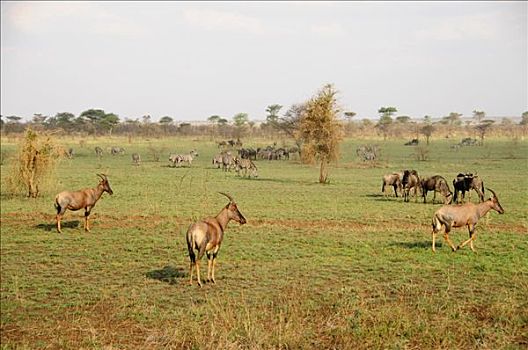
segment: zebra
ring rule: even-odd
[[[183,154],[185,155],[179,154],[171,154],[169,158],[169,159],[173,164],[173,166],[180,165],[184,162],[188,162],[189,168],[192,164],[193,159],[199,155],[197,151],[195,150],[191,150],[189,154]]]
[[[258,174],[256,165],[249,159],[240,158],[236,157],[234,161],[235,163],[235,170],[240,177],[240,173],[243,168],[244,172],[244,177],[247,176],[251,179],[251,176],[256,177],[258,177]]]

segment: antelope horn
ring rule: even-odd
[[[495,192],[489,188],[485,188],[493,194],[493,197],[498,198]]]
[[[107,176],[105,174],[101,173],[102,174],[95,174],[98,176],[103,180],[107,180]]]
[[[234,203],[234,199],[228,194],[221,192],[217,192],[225,196],[229,199],[230,199],[231,202]]]

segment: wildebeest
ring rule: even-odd
[[[447,183],[446,179],[439,175],[435,175],[423,180],[422,178],[421,183],[422,194],[425,204],[428,191],[433,191],[433,205],[436,198],[436,192],[439,192],[444,198],[444,204],[448,204],[451,203],[453,195]]]
[[[473,242],[476,238],[475,231],[478,220],[492,209],[496,211],[500,214],[504,214],[504,210],[500,204],[497,196],[494,191],[488,188],[488,190],[492,193],[492,197],[486,201],[478,204],[468,203],[461,205],[447,205],[443,206],[435,212],[432,221],[432,250],[435,251],[435,246],[436,234],[445,226],[444,237],[445,240],[450,246],[453,252],[470,243],[471,250],[474,251]],[[449,238],[449,234],[452,228],[462,227],[467,225],[469,233],[469,239],[465,241],[456,248]]]
[[[404,196],[404,201],[407,202],[409,201],[409,196],[412,190],[414,193],[415,201],[417,201],[418,190],[420,187],[420,179],[418,174],[416,170],[404,170],[402,181],[403,192]]]
[[[403,173],[390,173],[392,174],[387,174],[383,176],[382,181],[382,192],[385,196],[386,195],[385,188],[387,186],[392,186],[394,189],[395,196],[398,197],[398,190],[401,194],[402,190],[402,181]]]
[[[412,139],[412,140],[405,143],[404,145],[407,146],[412,146],[417,145],[419,144],[419,140],[417,139]]]
[[[67,152],[67,157],[70,159],[72,159],[74,155],[74,150],[73,148],[69,148]]]
[[[225,230],[228,224],[231,220],[235,220],[242,225],[246,223],[246,220],[238,208],[236,203],[230,195],[220,192],[220,194],[226,196],[230,201],[220,212],[216,217],[209,217],[195,223],[191,224],[186,234],[187,245],[190,261],[190,284],[192,285],[193,268],[196,268],[198,284],[201,288],[202,285],[200,277],[200,261],[205,253],[208,259],[208,269],[207,280],[215,284],[215,267],[217,255],[223,240]]]
[[[107,176],[104,174],[97,174],[101,179],[96,188],[89,188],[73,192],[67,191],[60,192],[55,198],[55,207],[57,211],[56,219],[58,232],[62,234],[61,227],[61,219],[67,209],[74,211],[84,208],[85,210],[85,218],[84,227],[85,231],[90,231],[89,226],[89,216],[92,209],[104,192],[108,192],[111,196],[113,192],[110,186]]]
[[[478,195],[481,202],[483,202],[485,194],[484,185],[482,179],[478,175],[474,175],[470,173],[462,174],[464,173],[459,173],[453,181],[454,191],[453,203],[458,203],[458,193],[461,192],[462,196],[462,202],[465,198],[465,192],[468,192],[469,194],[472,189],[476,191]]]

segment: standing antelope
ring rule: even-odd
[[[85,210],[85,218],[84,227],[85,231],[90,231],[89,226],[89,216],[92,209],[105,191],[112,195],[113,193],[107,178],[106,174],[95,174],[101,178],[101,179],[96,188],[89,188],[73,192],[67,191],[60,192],[55,199],[55,206],[57,210],[56,220],[57,222],[57,231],[61,234],[61,219],[67,209],[74,211],[84,208]]]
[[[230,201],[220,212],[216,217],[209,217],[190,225],[186,235],[187,244],[190,260],[190,286],[192,283],[193,267],[196,267],[198,284],[201,288],[202,285],[200,277],[200,260],[206,252],[208,261],[208,267],[207,280],[215,283],[215,270],[216,258],[222,242],[225,230],[230,220],[234,220],[242,225],[246,223],[246,219],[238,209],[237,205],[231,196],[225,193],[218,192],[227,197]],[[196,256],[195,250],[198,250],[198,256]]]
[[[474,252],[473,242],[476,238],[475,234],[475,230],[478,220],[492,209],[496,211],[500,214],[504,214],[504,210],[500,204],[497,196],[494,191],[488,188],[488,191],[492,192],[492,197],[486,201],[476,204],[472,203],[468,203],[461,205],[445,205],[435,212],[432,221],[432,249],[435,253],[435,243],[436,235],[441,229],[443,225],[445,227],[444,238],[454,252],[463,247],[470,242],[470,249]],[[456,248],[449,238],[449,233],[452,228],[462,227],[467,225],[469,233],[469,238]]]

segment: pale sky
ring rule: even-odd
[[[327,83],[332,83],[339,92],[339,102],[344,110],[357,112],[359,118],[378,118],[377,110],[383,106],[396,106],[399,114],[421,119],[425,115],[440,117],[456,111],[468,118],[475,109],[484,111],[490,116],[519,116],[528,109],[528,2],[467,2],[136,2],[27,2],[1,1],[1,114],[22,116],[29,119],[36,113],[52,116],[59,112],[70,112],[76,115],[87,109],[96,108],[115,113],[122,119],[135,119],[149,113],[154,121],[167,114],[177,121],[200,121],[217,114],[229,120],[238,112],[249,113],[249,120],[265,120],[267,105],[282,104],[284,113],[292,104],[305,101]]]

